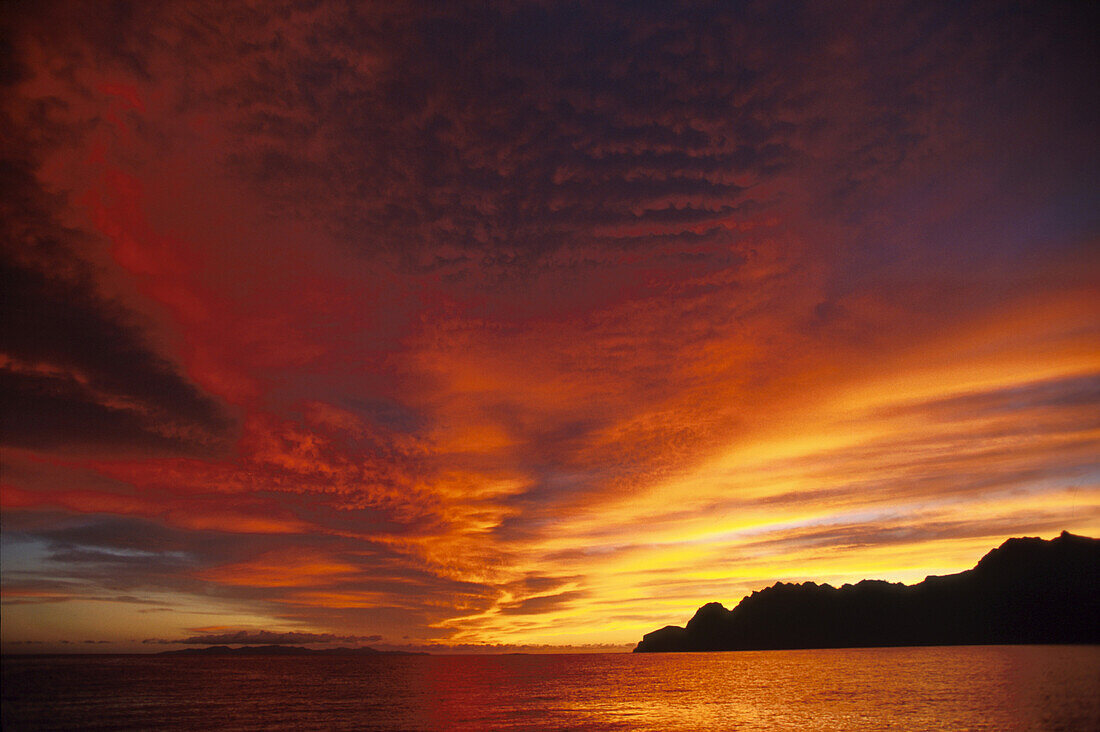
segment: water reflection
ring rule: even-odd
[[[622,729],[687,730],[708,729],[1100,729],[1100,647],[959,647],[782,651],[697,654],[510,656],[207,658],[121,657],[7,658],[3,659],[3,729],[143,728],[222,729]]]
[[[550,726],[636,729],[775,728],[846,729],[895,727],[909,729],[1094,729],[1100,722],[1100,650],[1094,647],[964,647],[819,650],[704,654],[648,654],[641,656],[515,656],[438,658],[425,665],[425,688],[430,690],[421,721],[428,727],[482,726],[534,728]]]

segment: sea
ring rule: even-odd
[[[640,654],[242,657],[128,656],[9,656],[2,659],[2,717],[4,730],[150,729],[163,730],[574,730],[785,730],[1100,730],[1100,646],[974,646],[708,653]]]

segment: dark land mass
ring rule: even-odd
[[[732,611],[715,602],[702,605],[685,627],[669,626],[645,635],[633,652],[713,651],[940,645],[1026,644],[1100,644],[1100,540],[1064,533],[1049,542],[1038,538],[1013,538],[986,554],[973,569],[947,576],[931,576],[913,586],[870,579],[838,588],[809,582],[799,584],[779,583],[745,597]]]
[[[312,656],[317,655],[334,656],[393,655],[428,655],[423,653],[400,651],[382,651],[369,647],[346,648],[342,647],[316,650],[303,647],[275,645],[233,647],[219,645],[202,648],[190,648],[163,652],[156,655],[193,656]]]

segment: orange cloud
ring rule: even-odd
[[[316,551],[286,550],[268,553],[251,561],[216,567],[198,572],[200,578],[221,584],[252,587],[306,587],[324,585],[338,579],[352,578],[358,571],[356,566],[346,562],[342,562]]]

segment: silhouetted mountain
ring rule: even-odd
[[[353,656],[364,655],[426,655],[412,652],[398,651],[382,651],[369,647],[346,648],[342,647],[317,650],[294,646],[271,645],[259,646],[244,646],[235,648],[223,645],[201,648],[190,648],[163,652],[157,655],[218,656],[284,656],[329,655]]]
[[[931,576],[914,586],[869,580],[836,588],[811,582],[799,584],[779,583],[745,597],[732,611],[715,602],[702,605],[685,627],[671,626],[646,634],[634,652],[701,651],[935,645],[1100,643],[1100,540],[1063,532],[1057,539],[1012,538],[987,554],[973,569],[947,576]]]

